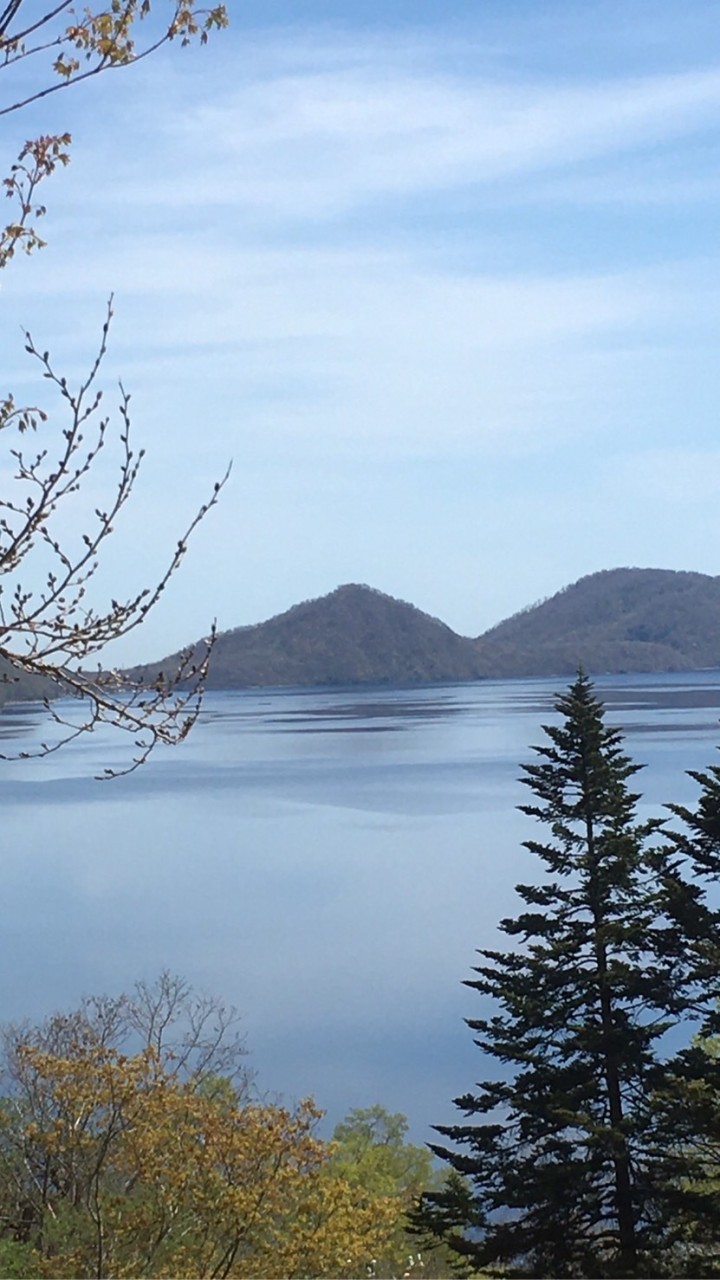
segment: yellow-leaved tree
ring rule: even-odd
[[[178,1020],[194,1007],[186,991],[179,1003],[151,1000],[157,1014],[150,1019],[135,1001],[102,1003],[64,1019],[53,1019],[42,1031],[14,1030],[6,1041],[6,1092],[0,1108],[0,1271],[5,1275],[76,1277],[278,1277],[365,1276],[393,1238],[401,1208],[395,1196],[360,1188],[333,1165],[334,1147],[314,1135],[319,1113],[310,1099],[292,1107],[253,1098],[243,1074],[219,1075],[223,1036],[208,1056],[218,1005],[204,1005],[203,1032],[166,1042],[155,1034],[171,1005]],[[178,1046],[194,1044],[189,1056]],[[125,1051],[134,1036],[137,1049]]]

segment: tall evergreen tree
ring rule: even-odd
[[[676,848],[688,858],[696,875],[716,880],[720,879],[720,766],[711,766],[705,771],[689,770],[688,775],[700,786],[700,792],[694,808],[671,803],[666,807],[683,822],[685,831],[671,836]]]
[[[537,762],[524,767],[523,778],[535,798],[521,810],[545,826],[548,836],[525,843],[545,867],[539,884],[516,886],[525,909],[499,925],[513,949],[479,951],[482,961],[468,982],[491,1005],[486,1016],[468,1021],[484,1053],[502,1064],[501,1078],[481,1082],[475,1091],[455,1100],[468,1123],[437,1127],[457,1147],[433,1146],[433,1150],[469,1181],[473,1195],[427,1194],[419,1224],[446,1238],[479,1269],[526,1276],[589,1277],[720,1275],[720,1248],[696,1244],[688,1224],[700,1205],[718,1221],[718,1213],[702,1195],[697,1162],[684,1158],[689,1114],[674,1133],[672,1099],[684,1069],[665,1060],[666,1033],[689,1020],[702,1001],[694,946],[688,946],[682,923],[707,910],[702,889],[684,875],[681,858],[660,833],[662,823],[636,821],[637,796],[628,786],[639,768],[623,753],[621,732],[607,726],[589,680],[582,673],[556,704],[562,723],[545,727],[547,744],[536,748]]]
[[[703,889],[720,881],[720,766],[710,766],[704,771],[687,771],[700,790],[693,805],[670,804],[665,806],[681,824],[665,833],[673,851],[675,883],[692,884],[694,897],[688,909],[688,892],[675,894],[671,908],[678,928],[683,934],[694,968],[695,1005],[700,1028],[689,1046],[680,1051],[672,1065],[673,1075],[663,1097],[667,1151],[682,1151],[684,1195],[676,1207],[684,1234],[692,1238],[695,1255],[715,1259],[719,1249],[720,1230],[717,1219],[720,1184],[720,911],[709,906]],[[711,896],[717,901],[716,887]]]
[[[676,880],[696,885],[696,898],[689,911],[682,912],[688,894],[679,894],[677,898],[677,926],[683,931],[693,952],[699,989],[704,998],[702,1036],[707,1037],[720,1035],[720,912],[712,909],[705,900],[704,886],[720,882],[720,766],[711,766],[705,771],[688,771],[689,776],[698,784],[700,791],[693,807],[671,803],[665,807],[681,822],[681,828],[666,832],[675,856]],[[713,896],[717,900],[716,889]]]

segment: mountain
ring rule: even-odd
[[[220,633],[216,639],[207,684],[208,688],[267,686],[372,684],[416,684],[477,679],[484,672],[474,641],[458,636],[450,628],[411,605],[364,585],[343,585],[322,598],[306,601],[263,623]],[[178,654],[159,664],[136,669],[130,674],[154,678],[159,670],[172,671]]]
[[[581,663],[589,673],[693,670],[720,666],[720,578],[698,573],[647,569],[621,568],[590,574],[546,600],[507,619],[477,638],[476,645],[484,667],[499,677],[572,674]]]
[[[208,680],[208,688],[369,684],[415,684],[540,675],[566,676],[582,665],[589,673],[670,671],[720,667],[720,578],[689,572],[623,568],[594,573],[472,639],[459,636],[439,620],[406,603],[367,586],[347,584],[319,599],[306,601],[265,622],[218,634]],[[131,675],[154,679],[161,670],[172,671],[178,654],[160,662],[132,670]]]
[[[19,703],[47,699],[51,700],[61,695],[61,691],[53,682],[40,677],[18,673],[7,660],[0,658],[0,707],[10,703]]]

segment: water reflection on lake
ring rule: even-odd
[[[452,686],[423,690],[257,691],[208,695],[203,720],[181,749],[159,751],[147,767],[128,778],[98,784],[92,775],[123,760],[123,744],[97,731],[56,756],[3,764],[0,777],[5,839],[1,913],[7,962],[0,977],[0,1018],[35,1016],[73,1004],[83,991],[119,990],[167,966],[242,1009],[260,1086],[295,1098],[312,1091],[334,1121],[348,1108],[378,1101],[409,1114],[415,1139],[428,1138],[427,1125],[452,1117],[451,1099],[483,1074],[480,1058],[461,1019],[475,1014],[477,997],[462,986],[479,945],[494,945],[496,919],[514,909],[513,884],[534,872],[520,842],[535,832],[515,806],[526,798],[516,775],[549,718],[558,682],[533,680]],[[630,754],[648,766],[638,781],[648,813],[667,800],[691,800],[695,788],[683,771],[713,763],[720,736],[720,672],[676,676],[607,678],[597,682],[613,722],[625,726]],[[23,705],[0,714],[0,750],[28,750],[52,734],[42,710]]]

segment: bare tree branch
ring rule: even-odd
[[[113,600],[99,611],[90,601],[90,587],[101,562],[101,552],[135,486],[143,456],[131,447],[130,397],[121,386],[116,419],[102,413],[103,391],[97,386],[113,313],[110,299],[99,347],[86,377],[75,390],[56,371],[48,352],[39,350],[30,334],[26,334],[26,352],[41,366],[43,379],[57,392],[66,425],[58,432],[55,452],[43,441],[48,431],[48,412],[35,406],[18,406],[11,394],[0,405],[0,434],[7,432],[11,443],[8,452],[14,466],[12,498],[0,498],[0,656],[17,672],[54,682],[59,691],[83,698],[83,718],[79,724],[48,704],[49,714],[62,731],[54,744],[41,743],[35,752],[18,752],[19,758],[47,755],[103,722],[132,734],[135,750],[129,767],[105,770],[103,777],[129,772],[145,762],[155,744],[181,742],[196,721],[214,637],[214,626],[200,651],[195,646],[183,653],[177,671],[149,682],[133,681],[116,671],[88,672],[88,660],[98,656],[109,642],[125,636],[143,623],[183,561],[191,535],[218,499],[229,472],[214,484],[211,495],[190,520],[158,581],[127,598]],[[116,483],[105,509],[95,508],[91,524],[71,542],[56,531],[58,511],[81,492],[112,435],[121,452]]]
[[[130,733],[135,746],[127,769],[106,769],[102,777],[131,771],[146,761],[155,744],[181,742],[197,719],[214,633],[182,655],[177,671],[147,684],[127,680],[117,671],[90,673],[87,666],[108,644],[142,624],[182,562],[189,538],[215,502],[228,477],[226,473],[189,523],[156,584],[98,610],[89,599],[105,542],[134,488],[143,454],[130,448],[130,397],[121,385],[116,416],[105,413],[99,381],[113,309],[110,301],[97,352],[86,377],[74,390],[27,333],[26,351],[39,365],[43,381],[57,392],[64,423],[53,437],[47,411],[38,405],[18,405],[10,392],[0,403],[0,424],[13,470],[11,492],[0,500],[0,681],[9,681],[9,671],[51,682],[59,691],[81,696],[84,710],[80,723],[47,704],[50,716],[60,729],[57,739],[19,757],[48,754],[104,722]],[[7,0],[0,10],[0,73],[23,63],[21,86],[0,101],[0,116],[10,115],[59,91],[109,70],[132,65],[172,41],[206,43],[209,33],[228,24],[224,5],[199,9],[195,0],[171,0],[168,18],[159,19],[149,0],[111,0],[106,8],[78,10],[70,0],[62,0],[45,8],[28,0]],[[0,271],[20,252],[31,253],[45,244],[37,229],[46,209],[37,196],[39,184],[69,162],[70,134],[62,131],[26,141],[2,186],[15,215],[0,231]],[[99,458],[111,437],[121,448],[116,486],[104,507],[98,507],[73,543],[58,532],[58,510],[64,512],[96,473]]]

